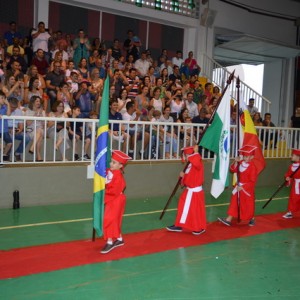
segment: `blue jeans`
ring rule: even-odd
[[[15,151],[15,154],[18,155],[23,154],[24,150],[24,138],[25,140],[25,149],[26,147],[31,140],[30,136],[27,134],[22,132],[20,133],[15,134],[15,140],[17,140],[21,141],[19,145]]]

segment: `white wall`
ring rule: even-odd
[[[217,17],[216,15],[214,26],[228,29],[248,34],[275,40],[292,45],[296,45],[296,34],[297,28],[294,24],[294,22],[275,18],[252,13],[242,9],[225,3],[218,0],[210,0],[210,8],[217,11]],[[300,4],[292,1],[272,0],[259,0],[249,1],[243,0],[237,2],[248,3],[254,7],[259,6],[272,11],[273,12],[278,12],[282,14],[300,15]]]

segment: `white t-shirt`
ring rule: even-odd
[[[33,51],[35,52],[39,49],[41,49],[45,52],[48,52],[48,41],[51,36],[50,35],[48,32],[42,32],[44,33],[40,33],[37,37],[33,39],[32,43],[33,47]],[[36,33],[38,31],[36,30],[31,32],[32,35]]]

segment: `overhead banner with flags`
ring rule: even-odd
[[[258,147],[255,151],[255,155],[254,156],[253,161],[256,167],[258,174],[264,169],[266,164],[262,150],[262,146],[257,134],[257,132],[250,114],[244,101],[242,99],[240,102],[239,120],[240,132],[240,145],[244,146],[245,145],[249,145]]]
[[[208,128],[205,133],[199,145],[215,153],[216,157],[216,160],[211,189],[211,193],[213,197],[218,198],[220,195],[229,184],[228,175],[229,166],[230,160],[230,102],[231,98],[229,89],[227,89],[223,97],[214,117],[212,124]]]
[[[99,117],[99,126],[97,131],[96,152],[95,162],[94,179],[93,209],[93,228],[95,229],[98,236],[102,236],[103,232],[104,201],[105,192],[105,188],[106,170],[108,163],[109,159],[108,142],[108,126],[109,104],[109,76],[107,76],[106,80],[105,80]]]

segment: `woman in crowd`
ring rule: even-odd
[[[79,76],[80,76],[79,80],[81,81],[84,80],[88,80],[89,82],[90,78],[90,75],[88,69],[88,65],[87,60],[86,58],[82,58],[79,63],[78,66],[77,70],[79,71]]]
[[[117,100],[118,100],[118,112],[119,112],[123,115],[126,111],[126,105],[127,103],[133,101],[129,98],[128,97],[128,93],[126,89],[127,88],[123,88],[120,92],[119,96]]]
[[[29,153],[33,155],[35,155],[36,161],[43,161],[41,153],[42,143],[44,135],[44,131],[45,123],[44,121],[32,120],[27,120],[26,123],[26,133],[28,133],[32,141],[33,141],[31,147],[30,145]],[[32,96],[29,103],[28,108],[25,112],[25,116],[40,117],[44,117],[46,116],[45,112],[42,107],[42,98],[36,95]]]
[[[135,101],[136,109],[143,112],[146,112],[149,105],[149,97],[147,96],[149,91],[149,88],[147,86],[143,86],[139,94],[136,96]]]
[[[2,88],[2,90],[5,94],[7,99],[16,98],[19,102],[19,106],[23,105],[24,93],[24,81],[20,80],[17,81],[13,75],[12,76],[6,77],[5,80],[4,85]]]
[[[47,136],[55,141],[55,149],[60,151],[61,156],[63,161],[67,160],[65,156],[66,152],[70,147],[69,143],[69,139],[67,127],[68,127],[68,122],[62,121],[63,122],[58,122],[52,121],[48,121],[48,123]],[[64,103],[60,101],[55,101],[52,107],[52,111],[50,112],[48,116],[50,117],[59,118],[68,118],[68,114],[64,112]]]
[[[41,98],[42,100],[43,94],[44,92],[42,88],[40,88],[40,81],[38,77],[31,77],[30,79],[28,88],[25,89],[24,98],[24,105],[28,105],[32,96],[37,96]]]
[[[165,106],[165,99],[163,98],[161,98],[161,88],[159,87],[155,87],[153,91],[153,97],[150,102],[150,106],[153,106],[155,110],[157,110],[161,112],[162,113]]]
[[[78,37],[74,39],[73,44],[74,53],[73,58],[76,68],[81,60],[81,59],[85,58],[87,62],[89,56],[89,52],[91,48],[89,41],[84,32],[81,28],[78,32]]]

